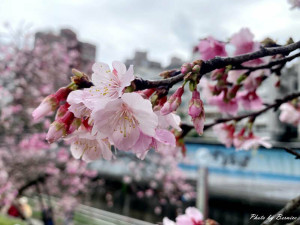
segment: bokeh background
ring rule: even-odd
[[[0,106],[1,118],[0,131],[1,171],[5,171],[0,175],[2,213],[6,212],[12,205],[29,204],[32,210],[30,223],[46,225],[45,218],[55,215],[55,224],[147,224],[160,222],[165,215],[173,219],[189,206],[196,206],[209,216],[223,224],[260,224],[261,221],[248,220],[252,213],[268,215],[277,211],[290,199],[299,194],[300,182],[300,164],[293,156],[282,151],[282,147],[299,148],[299,133],[297,128],[283,124],[277,119],[278,115],[270,113],[264,115],[257,122],[254,129],[258,134],[271,136],[275,148],[244,152],[226,148],[218,143],[215,132],[209,131],[201,138],[191,131],[186,140],[186,157],[180,156],[175,160],[150,153],[144,161],[137,160],[133,155],[118,153],[118,159],[111,162],[101,160],[87,164],[72,159],[67,146],[62,142],[49,146],[44,142],[44,134],[49,126],[50,119],[37,124],[31,122],[31,112],[45,96],[68,84],[72,68],[77,68],[91,75],[91,66],[96,60],[110,64],[115,59],[135,66],[136,74],[146,79],[159,79],[158,74],[167,69],[178,69],[182,63],[191,61],[200,57],[193,49],[200,39],[210,35],[221,41],[228,41],[231,35],[248,26],[258,42],[269,36],[280,43],[286,43],[289,37],[300,40],[300,11],[296,9],[291,10],[291,6],[286,0],[252,0],[236,1],[228,0],[192,1],[158,0],[146,1],[130,0],[126,1],[92,0],[29,0],[25,1],[2,0],[0,4],[0,95]],[[269,102],[282,95],[299,89],[299,59],[282,72],[289,77],[283,81],[279,91],[273,92],[269,87],[274,79],[261,88],[260,94],[265,101]],[[212,121],[220,116],[217,108],[206,106],[207,122]],[[189,96],[183,96],[183,103],[179,112],[184,122],[190,122],[186,115]],[[0,221],[6,221],[6,215],[1,214]],[[29,200],[19,200],[24,195]]]

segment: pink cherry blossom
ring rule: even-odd
[[[259,49],[260,45],[258,42],[253,42],[254,36],[248,28],[242,28],[239,32],[233,35],[230,41],[230,43],[234,45],[236,48],[234,55],[239,55],[255,51]]]
[[[176,141],[175,137],[173,133],[167,130],[162,129],[158,129],[156,130],[156,134],[153,138],[152,145],[158,152],[163,151],[163,150],[166,145],[169,146],[176,147]]]
[[[206,77],[202,77],[198,85],[199,86],[201,90],[201,94],[202,98],[203,99],[207,101],[209,101],[211,97],[213,97],[212,93],[214,89],[214,85],[211,83],[210,82]]]
[[[218,138],[218,140],[222,143],[228,148],[231,146],[232,146],[234,137],[235,127],[233,124],[229,124],[223,123],[221,124],[215,125],[213,128],[214,133],[215,133]]]
[[[111,160],[112,157],[111,146],[107,139],[102,139],[98,137],[96,136],[98,135],[93,135],[89,132],[82,130],[75,132],[72,136],[67,139],[72,142],[71,143],[71,152],[74,158],[79,159],[81,159],[87,162],[88,162],[102,158],[106,159],[107,160]]]
[[[238,92],[238,94],[237,98],[241,103],[243,106],[245,110],[260,110],[263,106],[263,104],[261,98],[257,95],[255,91],[250,92],[244,91],[242,92]]]
[[[244,83],[244,88],[249,91],[254,91],[261,85],[262,81],[262,76],[265,75],[270,75],[270,70],[266,69],[264,70],[258,70],[251,73],[250,74],[245,80]]]
[[[181,98],[184,92],[184,88],[182,86],[178,88],[173,95],[172,94],[166,103],[165,103],[161,109],[161,114],[164,115],[168,114],[177,110],[181,103]]]
[[[155,111],[156,116],[157,114],[158,120],[158,127],[162,129],[170,129],[168,128],[174,129],[178,131],[182,131],[181,130],[180,126],[181,120],[180,116],[179,116],[174,113],[170,113],[166,115],[162,115],[160,110]]]
[[[92,113],[92,117],[94,121],[94,126],[93,128],[94,132],[98,132],[103,138],[108,137],[117,148],[121,150],[129,150],[136,143],[140,136],[141,132],[151,137],[155,136],[155,130],[158,124],[158,119],[155,113],[153,112],[151,102],[145,99],[136,93],[125,93],[120,98],[110,101],[105,104],[98,106]]]
[[[93,97],[98,98],[106,97],[113,98],[117,98],[121,96],[125,87],[129,86],[134,79],[133,70],[132,64],[127,71],[126,66],[122,62],[115,61],[111,63],[113,68],[112,72],[108,65],[104,63],[95,63],[92,68],[94,73],[92,75],[92,81],[95,86],[91,87],[89,90],[93,95]]]
[[[238,103],[236,98],[231,99],[227,101],[224,101],[224,92],[223,92],[217,96],[210,97],[209,104],[214,105],[216,105],[219,109],[220,111],[224,113],[228,113],[232,115],[236,115],[238,110]]]
[[[186,210],[184,215],[181,215],[176,218],[176,225],[204,225],[204,220],[203,215],[197,208],[193,207],[188,207]]]
[[[267,141],[271,138],[267,137],[262,137],[256,136],[251,132],[248,137],[247,137],[242,141],[238,144],[237,143],[236,149],[238,150],[242,149],[243,150],[258,149],[259,146],[264,146],[266,148],[270,148],[273,146]]]
[[[69,111],[73,112],[74,116],[78,118],[87,117],[89,116],[91,112],[91,108],[87,101],[88,97],[91,97],[91,93],[89,91],[85,90],[75,90],[77,91],[72,91],[69,95],[67,99],[67,103],[68,102],[70,106],[69,109],[68,107]]]
[[[163,225],[176,225],[174,221],[171,220],[166,217],[164,217],[163,220]]]
[[[279,118],[281,122],[283,122],[295,125],[296,127],[300,122],[300,111],[297,109],[290,103],[285,103],[281,105],[279,109],[281,110],[281,112]]]
[[[201,59],[206,60],[208,60],[213,58],[216,56],[227,56],[227,54],[225,48],[225,44],[214,39],[214,38],[210,36],[200,41],[197,47],[198,50],[201,55]]]
[[[159,109],[154,113],[157,115],[158,119],[158,126],[155,132],[155,136],[153,137],[146,135],[141,132],[138,140],[134,146],[132,148],[132,152],[136,154],[138,158],[143,159],[144,159],[149,149],[149,148],[153,147],[157,152],[161,153],[172,154],[173,150],[173,148],[176,148],[176,142],[175,137],[173,133],[167,130],[170,128],[178,130],[176,131],[181,131],[180,124],[181,120],[179,116],[173,113],[170,113],[166,115],[162,115]]]
[[[156,129],[155,134],[155,136],[153,137],[146,135],[141,132],[139,138],[135,144],[132,148],[132,152],[136,154],[138,158],[142,159],[142,161],[145,157],[150,148],[151,147],[152,147],[158,152],[162,152],[171,147],[175,148],[176,146],[176,141],[175,137],[173,133],[167,130],[163,129]]]

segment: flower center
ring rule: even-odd
[[[114,123],[116,123],[114,127],[115,127],[114,131],[119,131],[122,135],[123,133],[123,137],[127,137],[128,133],[133,129],[135,129],[138,125],[139,124],[137,120],[134,116],[130,109],[128,108],[126,104],[122,104],[122,109],[118,112],[115,115],[114,121],[117,121]]]

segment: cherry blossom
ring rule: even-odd
[[[196,48],[200,53],[201,55],[201,59],[206,60],[208,60],[213,58],[216,56],[227,56],[227,54],[225,48],[225,44],[221,42],[214,39],[214,38],[210,36],[205,39],[201,40]]]
[[[83,130],[75,132],[71,137],[68,137],[68,139],[71,143],[71,145],[70,149],[73,156],[73,157],[77,159],[81,159],[87,162],[88,162],[102,158],[102,157],[107,160],[111,160],[112,158],[111,146],[107,139],[102,139],[97,137],[97,135],[93,135],[89,132]]]
[[[200,83],[199,81],[198,87],[200,87],[201,91],[201,95],[203,99],[209,102],[210,98],[214,96],[213,95],[212,93],[214,89],[214,85],[205,77],[202,77]]]
[[[290,103],[285,103],[280,106],[280,108],[281,112],[279,118],[281,122],[283,122],[295,125],[295,126],[299,124],[300,122],[300,112],[299,110],[295,108],[295,106]]]
[[[233,35],[230,41],[230,43],[234,45],[236,47],[234,55],[239,55],[255,51],[259,49],[260,45],[258,42],[253,42],[254,36],[248,28],[242,28],[239,32]]]
[[[67,99],[67,103],[68,102],[70,106],[68,109],[69,111],[73,113],[75,117],[80,118],[85,117],[89,117],[91,113],[91,107],[87,102],[88,97],[92,96],[91,95],[91,93],[89,91],[85,90],[75,90],[77,91],[72,91],[69,95]]]
[[[224,92],[223,92],[217,96],[214,96],[209,99],[209,104],[217,106],[221,112],[226,113],[233,115],[236,115],[238,110],[238,102],[236,98],[233,98],[229,100],[224,100]]]
[[[233,124],[229,124],[223,123],[221,124],[215,125],[213,128],[214,133],[215,133],[218,138],[219,141],[224,144],[227,148],[231,146],[232,146],[234,137],[235,127]]]
[[[176,218],[176,225],[190,225],[188,224],[195,225],[204,225],[204,221],[203,214],[196,208],[192,207],[188,207],[186,210],[184,215],[181,215]]]
[[[176,225],[175,222],[171,220],[166,217],[164,218],[163,219],[163,225]]]
[[[117,98],[121,96],[125,87],[129,86],[131,82],[134,78],[133,72],[133,66],[131,65],[127,71],[126,67],[123,63],[116,61],[112,62],[113,71],[107,64],[103,63],[95,63],[92,68],[94,73],[92,75],[92,81],[95,86],[92,87],[88,90],[94,95],[93,97],[97,98],[106,97],[113,98]]]
[[[92,113],[92,117],[94,121],[94,126],[93,128],[94,132],[97,132],[104,138],[108,137],[110,141],[112,141],[117,148],[121,150],[129,150],[136,143],[139,138],[141,132],[151,137],[155,137],[155,130],[158,124],[158,120],[157,115],[153,112],[152,107],[150,101],[142,98],[139,94],[135,93],[125,93],[118,99],[112,100],[105,104],[98,106]]]
[[[238,142],[237,140],[241,137],[237,137],[234,142],[237,150],[243,150],[258,149],[259,146],[263,146],[266,148],[270,148],[273,146],[268,142],[270,138],[268,137],[262,137],[256,136],[251,132],[248,137],[244,138],[241,138]]]
[[[165,217],[163,220],[163,225],[203,225],[205,224],[203,215],[197,208],[193,207],[188,207],[183,215],[178,215],[180,216],[176,217],[176,223],[172,221]]]
[[[243,106],[245,110],[260,110],[263,106],[261,98],[257,95],[255,91],[250,92],[244,91],[243,92],[239,92],[238,95],[237,99],[240,101]]]

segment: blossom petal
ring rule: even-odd
[[[117,75],[120,76],[121,76],[121,75],[126,73],[126,68],[125,64],[121,63],[123,62],[118,61],[114,61],[113,60],[112,65],[114,69],[115,70],[117,71]]]
[[[121,98],[128,106],[130,106],[133,112],[134,116],[138,121],[139,123],[139,127],[143,133],[149,136],[154,136],[155,134],[155,129],[158,125],[158,120],[157,115],[153,112],[151,102],[141,97],[139,94],[135,93],[124,93]]]

